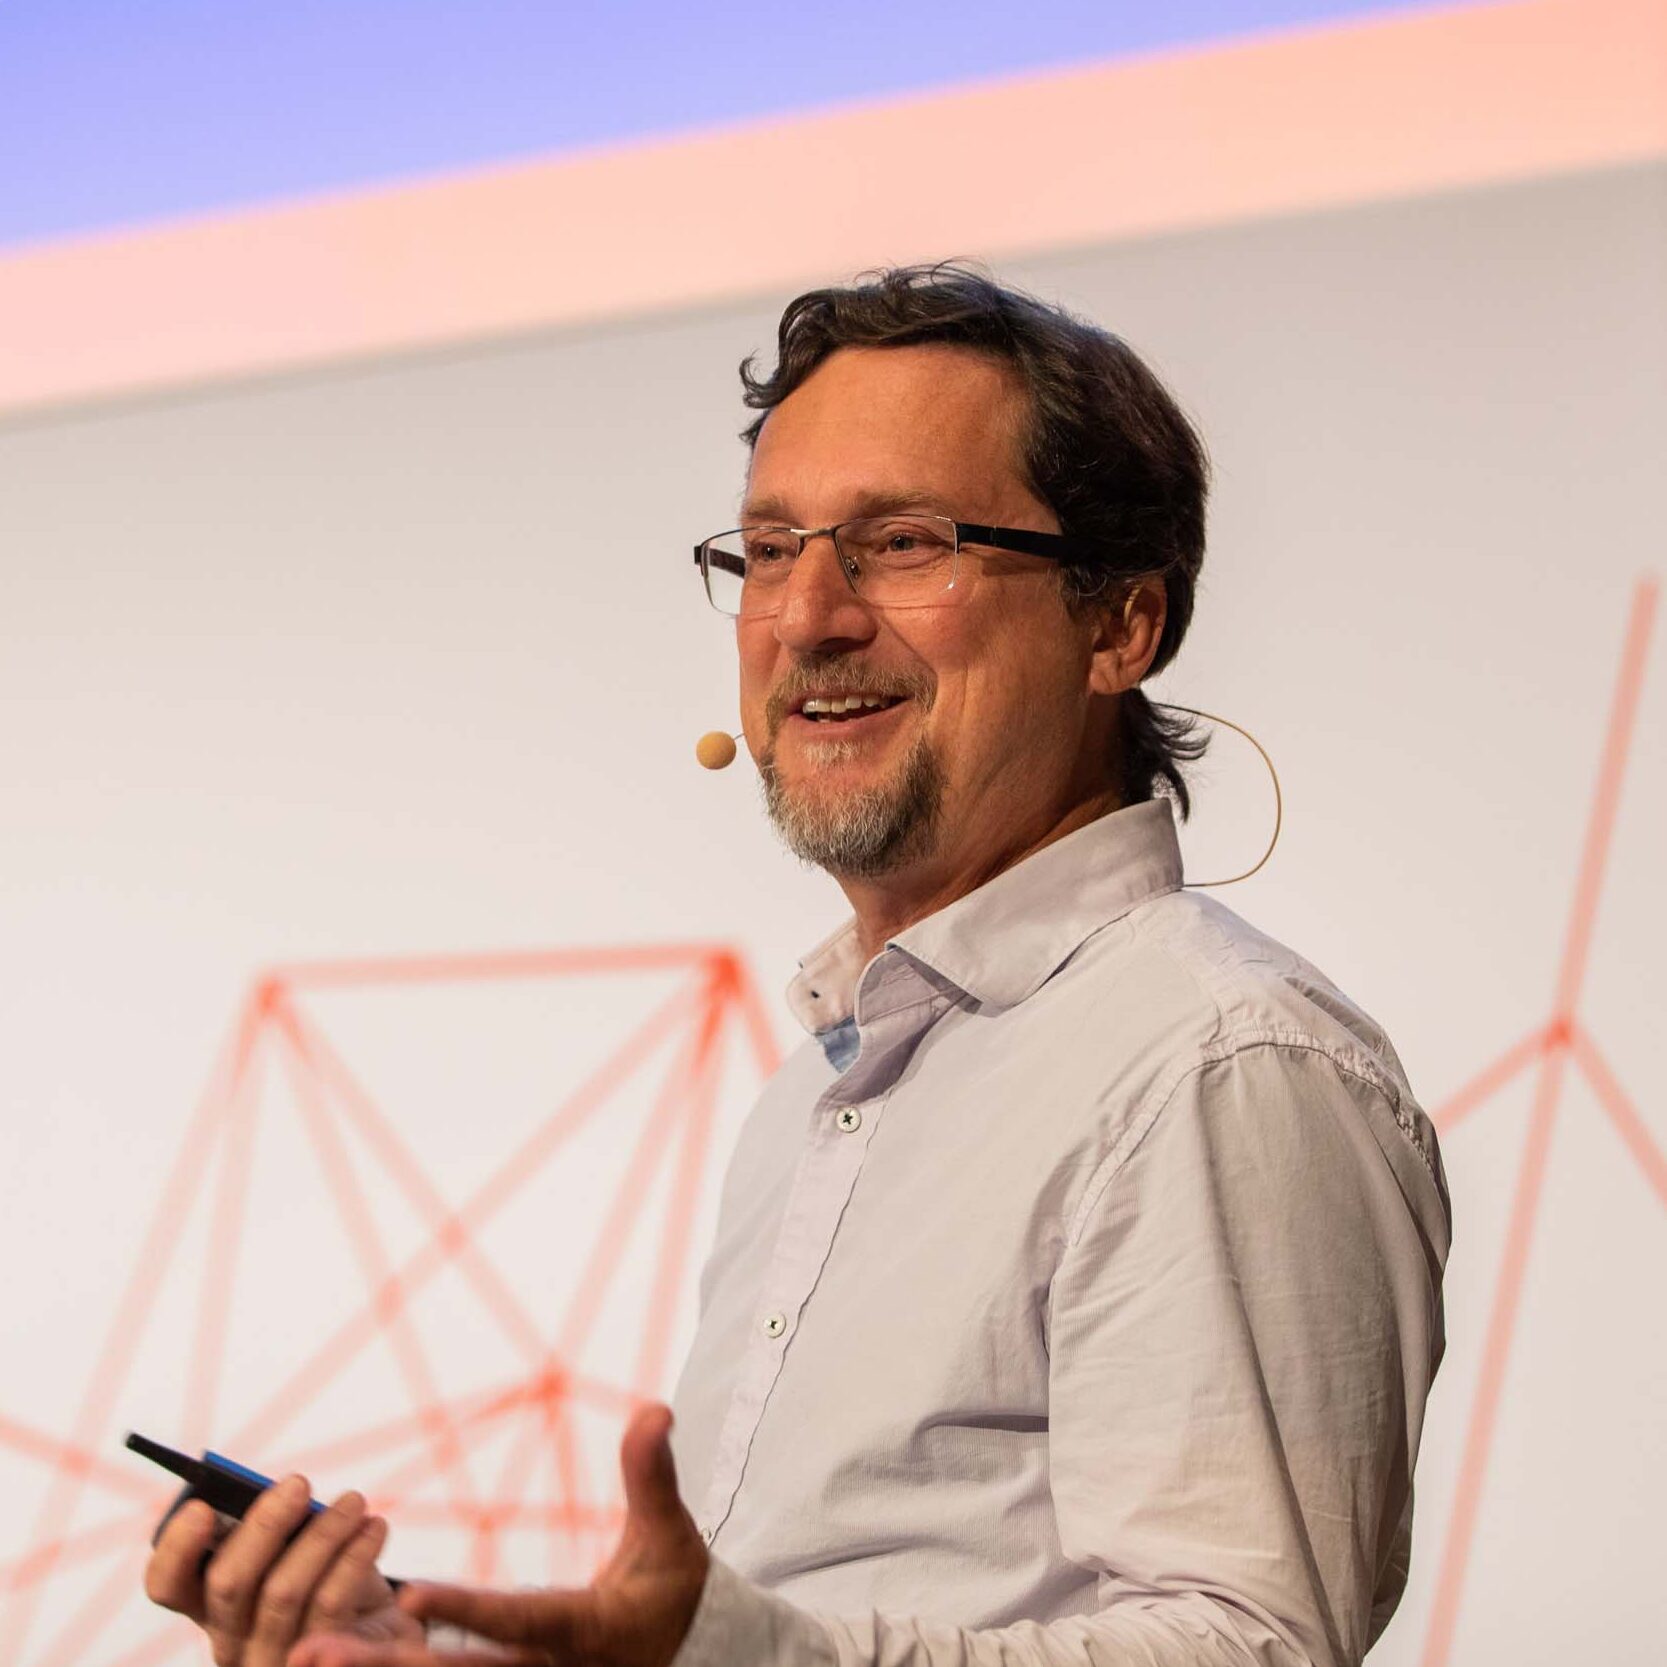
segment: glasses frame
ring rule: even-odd
[[[1066,564],[1092,560],[1091,549],[1085,542],[1065,534],[960,522],[949,517],[912,511],[896,511],[895,515],[943,523],[953,528],[955,563],[964,544],[1030,555]],[[711,536],[694,546],[693,557],[702,574],[703,586],[709,605],[724,618],[765,618],[770,614],[745,615],[722,608],[713,597],[709,570],[714,565],[744,581],[744,566],[726,552],[712,550],[713,545],[743,533],[764,531],[794,534],[800,542],[796,562],[810,540],[824,536],[830,537],[840,558],[840,566],[853,593],[867,605],[885,607],[862,595],[850,562],[839,545],[838,531],[858,522],[890,518],[885,513],[864,515],[815,529],[768,523],[730,529]]]

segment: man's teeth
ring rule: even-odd
[[[893,704],[898,697],[870,695],[852,695],[830,699],[814,698],[805,701],[800,710],[805,716],[836,716],[863,709],[876,709]]]

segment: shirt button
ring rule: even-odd
[[[709,1547],[713,1542],[715,1538],[716,1530],[711,1527],[705,1527],[700,1532],[703,1543]]]
[[[786,1318],[782,1313],[776,1312],[767,1317],[763,1323],[763,1329],[766,1335],[772,1338],[778,1338],[785,1332],[787,1323]]]
[[[836,1121],[840,1131],[849,1133],[857,1131],[862,1125],[862,1114],[859,1108],[852,1106],[847,1106],[839,1112]]]

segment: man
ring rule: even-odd
[[[1440,1285],[1450,1222],[1435,1139],[1383,1034],[1315,969],[1183,885],[1171,811],[1197,743],[1137,688],[1180,645],[1202,559],[1205,464],[1196,436],[1149,370],[1116,338],[957,267],[897,271],[790,305],[771,377],[743,375],[757,422],[741,528],[698,549],[709,599],[735,617],[744,729],[771,815],[790,847],[839,881],[853,919],[805,960],[789,1001],[812,1036],[764,1092],[733,1157],[678,1410],[675,1468],[666,1408],[640,1411],[621,1446],[628,1519],[616,1556],[582,1593],[478,1593],[414,1587],[395,1603],[373,1568],[384,1528],[350,1495],[284,1550],[306,1504],[299,1478],[266,1495],[198,1577],[213,1525],[185,1512],[162,1538],[147,1580],[153,1596],[205,1624],[222,1667],[430,1667],[499,1644],[520,1661],[730,1667],[737,1665],[1355,1663],[1391,1614],[1406,1578],[1413,1460],[1442,1340]],[[476,1634],[454,1658],[418,1619]]]

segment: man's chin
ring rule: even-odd
[[[943,785],[935,754],[924,745],[913,748],[899,766],[887,772],[871,771],[856,745],[832,739],[811,744],[830,755],[818,760],[803,747],[785,770],[773,755],[760,773],[767,811],[783,842],[802,860],[842,878],[877,877],[919,857],[934,841]]]
[[[796,821],[835,823],[856,816],[893,815],[893,808],[910,796],[907,779],[908,758],[884,768],[868,750],[851,743],[832,740],[797,746],[784,758],[778,753],[767,767],[765,778],[771,815],[779,813]]]
[[[860,791],[884,791],[899,775],[895,766],[886,770],[870,751],[850,742],[816,741],[796,747],[786,760],[778,763],[779,778],[788,793],[811,800],[832,802]]]

